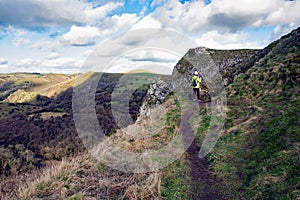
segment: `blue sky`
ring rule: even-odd
[[[19,72],[64,73],[75,73],[79,72],[90,53],[107,41],[119,34],[133,30],[145,28],[166,29],[179,33],[196,42],[198,46],[203,46],[218,49],[263,48],[268,44],[286,34],[300,25],[300,0],[241,0],[237,1],[227,0],[143,0],[139,1],[133,0],[120,1],[88,0],[0,0],[0,73]],[[141,51],[123,59],[123,67],[114,67],[115,72],[126,71],[128,65],[151,65],[156,64],[173,67],[181,55],[174,56],[163,53],[156,53],[152,51],[145,52]],[[142,35],[135,35],[135,39],[143,40],[143,44],[147,44],[148,38]],[[118,50],[114,49],[114,57],[118,56]],[[129,46],[129,42],[124,42],[122,47]],[[103,51],[110,51],[108,48]]]

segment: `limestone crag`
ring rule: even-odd
[[[242,73],[251,67],[261,56],[266,54],[265,50],[260,51],[256,50],[214,50],[203,47],[197,47],[199,48],[190,49],[180,61],[176,65],[171,76],[163,76],[152,82],[140,111],[140,115],[141,117],[149,115],[152,108],[163,103],[168,93],[177,88],[181,88],[186,91],[190,91],[190,81],[194,71],[197,70],[202,78],[202,94],[203,100],[209,100],[211,91],[209,91],[206,80],[212,80],[216,72],[220,75],[219,79],[223,82],[217,83],[226,86],[230,85],[238,74]],[[208,87],[212,90],[214,88]]]
[[[146,95],[145,99],[140,109],[140,117],[142,117],[150,115],[151,109],[157,106],[163,104],[166,98],[166,97],[169,93],[170,92],[172,87],[168,80],[167,76],[162,76],[156,79],[151,83]]]

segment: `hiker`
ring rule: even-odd
[[[200,89],[201,77],[200,79],[199,75],[197,71],[196,70],[193,74],[192,80],[193,94],[194,101],[200,101]]]

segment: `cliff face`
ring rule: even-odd
[[[140,117],[149,116],[152,108],[153,108],[164,103],[166,98],[166,97],[170,91],[170,88],[173,86],[166,80],[168,79],[165,75],[163,78],[163,76],[159,78],[158,78],[151,83],[141,107],[140,108]]]
[[[217,50],[200,47],[194,49],[190,49],[184,57],[179,61],[175,67],[174,71],[177,71],[185,76],[189,81],[192,74],[194,70],[200,71],[200,76],[203,68],[212,67],[206,65],[212,65],[218,69],[221,75],[224,82],[224,86],[227,86],[232,83],[234,78],[239,74],[244,72],[251,67],[254,63],[261,55],[260,50],[251,50],[247,49],[243,50]],[[196,59],[198,64],[194,64],[195,62]]]

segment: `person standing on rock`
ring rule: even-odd
[[[202,80],[201,79],[199,76],[198,72],[196,70],[193,74],[192,80],[192,84],[191,85],[193,89],[193,95],[194,101],[200,101],[200,84]]]

